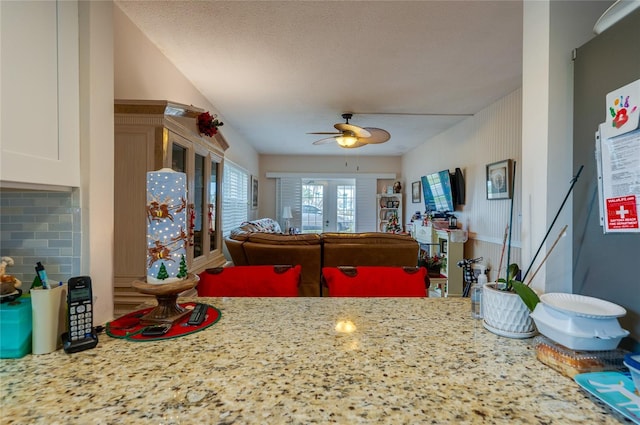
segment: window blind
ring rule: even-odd
[[[278,221],[282,229],[286,231],[285,226],[285,219],[282,218],[283,209],[286,205],[291,207],[293,217],[290,221],[290,226],[300,228],[301,226],[302,210],[302,179],[298,177],[283,177],[276,180],[276,221]]]
[[[222,226],[223,236],[227,237],[233,228],[237,227],[243,222],[248,220],[248,213],[249,201],[248,196],[249,176],[248,172],[230,161],[225,160],[224,165],[222,188]]]
[[[376,218],[377,210],[377,200],[376,196],[377,186],[377,179],[372,177],[356,177],[356,207],[355,211],[356,217],[356,232],[372,232],[379,231],[376,227],[377,222]]]

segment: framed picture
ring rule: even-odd
[[[440,254],[442,255],[446,255],[447,253],[447,240],[441,239],[440,242]]]
[[[500,161],[486,165],[486,177],[487,199],[491,200],[500,199],[511,199],[511,188],[513,183],[512,168],[512,159]]]
[[[419,203],[421,199],[421,183],[420,181],[416,181],[412,183],[412,203]]]
[[[257,177],[252,175],[251,178],[251,208],[253,209],[257,209],[258,207],[258,181]]]

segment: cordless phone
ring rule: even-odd
[[[91,279],[88,275],[87,276],[73,277],[68,281],[67,299],[68,313],[68,332],[62,335],[64,351],[68,353],[71,353],[93,348],[97,345],[98,341],[97,335],[93,327],[93,309]]]

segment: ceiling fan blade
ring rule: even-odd
[[[312,144],[315,145],[319,145],[333,143],[335,142],[335,137],[327,137],[313,142]]]
[[[370,133],[365,129],[351,124],[343,123],[338,123],[334,125],[334,127],[342,132],[346,131],[350,131],[354,133],[356,137],[370,137]]]
[[[343,133],[339,132],[310,132],[305,134],[320,135],[340,135]]]
[[[372,128],[369,127],[365,128],[371,135],[371,136],[367,138],[363,138],[362,141],[367,144],[379,144],[387,142],[391,138],[390,133],[385,130],[378,128]]]

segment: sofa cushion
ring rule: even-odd
[[[427,297],[427,289],[429,282],[426,269],[415,267],[365,267],[323,267],[322,276],[329,290],[329,296],[334,297]]]
[[[323,256],[322,263],[324,267],[351,266],[406,266],[413,267],[417,265],[420,244],[408,235],[377,233],[372,232],[355,234],[339,233],[326,233],[322,235],[323,247]]]
[[[290,235],[266,233],[253,233],[247,236],[246,241],[256,243],[279,245],[321,245],[321,237],[316,234],[306,234]]]

